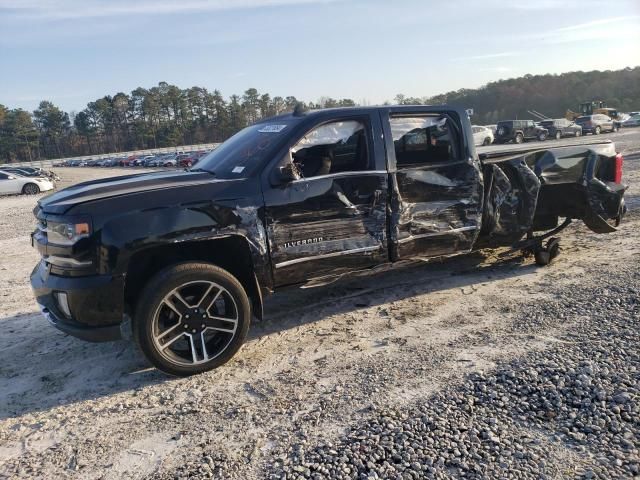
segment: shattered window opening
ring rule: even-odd
[[[396,164],[398,168],[458,160],[457,136],[449,118],[441,116],[401,116],[389,118],[396,157]]]
[[[308,178],[336,173],[369,170],[371,164],[368,150],[366,128],[364,122],[353,120],[347,120],[328,123],[318,126],[303,136],[291,149],[291,156],[294,163],[298,168],[304,178]]]

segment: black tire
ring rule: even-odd
[[[24,185],[22,189],[22,193],[28,195],[34,195],[40,193],[40,188],[34,183],[28,183]]]
[[[249,329],[251,317],[251,308],[249,298],[239,281],[227,271],[211,264],[191,262],[178,264],[164,269],[153,277],[144,288],[137,304],[133,325],[133,336],[146,358],[161,371],[175,376],[186,376],[204,372],[219,367],[231,359],[241,347],[245,340]],[[187,364],[186,359],[167,347],[161,350],[158,344],[160,340],[157,334],[154,341],[154,330],[158,325],[160,312],[168,306],[165,302],[166,297],[176,291],[182,294],[185,290],[179,290],[201,283],[212,283],[231,298],[237,317],[236,326],[233,333],[214,332],[212,337],[206,342],[203,337],[202,343],[212,342],[224,344],[219,352],[207,362],[200,343],[198,352],[193,353],[193,363]],[[182,325],[187,330],[196,325],[186,326],[189,322],[193,323],[196,315],[189,309],[193,316],[190,320],[186,320],[190,315],[178,316],[175,310],[177,319],[172,327],[166,328],[159,336],[164,335],[172,328],[181,333],[172,337],[185,335],[191,342],[193,352],[193,342],[199,342],[198,335],[192,336],[188,330],[182,331]],[[201,323],[199,312],[208,315],[216,300],[208,308],[199,311],[197,323]],[[196,359],[198,353],[204,360]],[[175,345],[181,343],[174,340]]]
[[[537,137],[538,141],[545,141],[547,137],[548,136],[544,133],[540,133]]]
[[[574,133],[575,137],[580,137],[582,135],[582,131],[580,130],[576,130],[575,135]]]
[[[517,133],[514,139],[514,143],[519,144],[523,143],[524,139],[524,137],[522,133]]]
[[[601,130],[600,126],[596,126],[594,130],[594,135],[599,135],[601,132]]]
[[[615,125],[614,124],[613,131],[612,129],[613,133],[617,133],[619,129],[619,127]]]
[[[483,142],[483,146],[487,146],[491,144],[491,140],[490,137],[486,137]]]
[[[558,140],[560,140],[562,137],[562,133],[560,131],[556,131],[555,135],[555,139]]]

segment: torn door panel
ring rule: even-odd
[[[418,254],[439,255],[447,254],[454,250],[464,250],[470,248],[476,236],[476,232],[479,227],[477,219],[481,201],[478,191],[478,177],[468,178],[465,170],[450,167],[441,169],[415,169],[397,172],[398,192],[397,202],[392,205],[392,211],[394,231],[392,232],[393,240],[397,246],[399,258],[405,258]]]

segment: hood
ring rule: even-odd
[[[166,190],[176,188],[200,185],[217,182],[224,182],[224,180],[216,180],[212,174],[205,172],[172,171],[172,172],[147,173],[108,178],[80,183],[64,189],[42,198],[38,203],[45,213],[62,214],[72,207],[82,203],[139,193],[145,191]]]

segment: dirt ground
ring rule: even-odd
[[[548,267],[536,267],[531,260],[497,251],[484,251],[435,263],[395,267],[369,276],[349,279],[325,287],[289,290],[267,300],[264,321],[253,325],[246,345],[230,363],[215,371],[185,379],[170,378],[150,368],[131,343],[124,341],[105,344],[89,344],[55,331],[38,313],[27,279],[39,258],[28,241],[35,222],[32,213],[37,198],[25,196],[0,198],[0,419],[0,478],[171,478],[182,475],[196,477],[263,478],[270,465],[293,443],[332,442],[344,435],[349,426],[367,417],[370,408],[396,407],[421,401],[459,382],[472,372],[489,372],[504,361],[556,346],[563,331],[572,327],[570,321],[530,330],[514,328],[530,306],[558,300],[558,290],[570,301],[574,287],[602,281],[589,276],[594,266],[615,272],[615,264],[638,265],[640,261],[640,155],[640,131],[624,131],[614,138],[626,157],[624,181],[630,185],[626,198],[630,211],[618,233],[597,236],[577,221],[562,234],[562,254]],[[84,180],[131,172],[111,169],[59,168],[62,187]],[[570,454],[557,452],[557,458],[571,462]],[[198,469],[201,462],[211,468]]]

